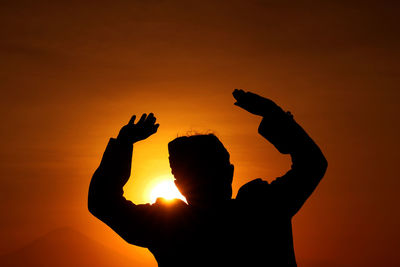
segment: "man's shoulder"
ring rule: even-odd
[[[262,180],[261,178],[257,178],[243,185],[239,190],[236,199],[240,201],[254,200],[258,200],[260,197],[265,196],[265,195],[269,189],[270,185],[267,181]]]
[[[167,199],[162,197],[158,197],[153,205],[160,206],[187,206],[187,204],[182,200],[177,198],[171,199]]]
[[[151,205],[152,208],[160,212],[170,213],[174,213],[181,212],[187,209],[188,205],[183,200],[179,199],[167,199],[160,197],[156,199],[156,202]]]

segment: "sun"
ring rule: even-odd
[[[181,194],[175,185],[174,181],[172,179],[168,178],[162,177],[162,179],[159,179],[158,178],[159,182],[155,184],[152,188],[150,192],[150,199],[151,203],[155,203],[158,197],[159,198],[163,198],[167,200],[178,199],[180,199],[186,202],[187,202],[185,197]]]

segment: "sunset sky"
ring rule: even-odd
[[[264,1],[260,0],[200,1],[132,0],[100,1],[2,1],[0,5],[0,102],[0,138],[0,255],[14,250],[57,228],[70,227],[124,254],[143,262],[143,266],[156,266],[156,262],[147,250],[128,245],[87,210],[87,191],[92,174],[97,167],[110,137],[116,137],[120,128],[129,121],[131,115],[153,112],[160,124],[157,134],[135,145],[131,179],[125,187],[125,197],[136,203],[150,202],[150,191],[158,179],[170,174],[167,143],[175,137],[192,133],[216,133],[230,153],[235,170],[233,185],[234,197],[242,184],[259,177],[270,181],[290,169],[290,157],[280,154],[257,133],[259,118],[236,107],[231,93],[234,88],[242,88],[272,99],[284,109],[289,110],[321,148],[329,163],[326,177],[293,221],[295,251],[299,266],[310,266],[314,263],[327,263],[337,266],[398,266],[400,246],[399,152],[400,48],[399,1]]]

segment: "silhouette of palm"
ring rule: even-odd
[[[128,124],[122,127],[117,138],[118,139],[125,142],[134,143],[138,141],[143,140],[147,138],[153,134],[156,133],[159,126],[159,124],[155,124],[156,119],[153,113],[150,113],[147,117],[145,113],[144,113],[135,125],[136,114],[132,116]]]

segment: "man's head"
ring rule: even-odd
[[[197,205],[208,204],[223,200],[230,199],[232,195],[232,189],[231,185],[233,176],[233,166],[229,160],[230,155],[217,137],[211,133],[206,135],[199,135],[178,137],[168,144],[170,167],[175,178],[175,182],[180,191],[186,198],[189,204]]]

